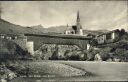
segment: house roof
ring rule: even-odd
[[[114,32],[118,32],[118,29],[113,30],[108,32],[103,33],[97,36],[100,36],[108,34]]]

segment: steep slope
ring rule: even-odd
[[[14,34],[25,33],[30,33],[30,34],[34,33],[32,34],[37,33],[43,33],[44,32],[44,28],[43,27],[38,25],[39,26],[33,27],[35,26],[29,27],[25,27],[18,25],[13,24],[2,19],[0,19],[0,33],[10,34]]]
[[[4,39],[1,39],[0,37],[0,58],[5,59],[5,60],[8,59],[16,59],[14,58],[18,59],[17,58],[29,57],[29,55],[26,55],[29,53],[25,51],[27,50],[22,49],[20,46],[15,43],[15,42]]]
[[[0,33],[23,33],[24,32],[25,33],[26,32],[24,28],[22,26],[13,24],[2,19],[0,19]]]

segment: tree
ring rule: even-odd
[[[125,34],[125,30],[123,28],[122,30],[121,28],[120,33],[121,36]]]

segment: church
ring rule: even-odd
[[[80,23],[80,21],[79,10],[77,13],[76,25],[70,26],[67,25],[67,30],[66,28],[65,34],[70,34],[83,35],[83,31],[82,27]]]

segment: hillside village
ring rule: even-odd
[[[59,82],[64,81],[68,82],[73,81],[79,82],[80,81],[124,81],[128,81],[128,70],[127,72],[128,64],[128,21],[127,16],[128,8],[127,10],[128,1],[90,1],[36,1],[35,2],[31,1],[19,1],[7,2],[9,1],[0,2],[0,82],[43,82],[52,81]]]
[[[58,59],[65,60],[88,60],[95,61],[93,60],[104,61],[108,60],[115,61],[126,61],[128,60],[128,56],[123,53],[123,54],[116,53],[116,50],[126,50],[127,53],[127,47],[123,47],[123,46],[127,46],[128,35],[126,31],[124,29],[118,30],[120,29],[116,29],[111,31],[104,32],[96,31],[89,32],[82,29],[82,24],[81,26],[79,12],[77,12],[76,23],[76,25],[70,26],[67,25],[66,28],[68,28],[64,30],[63,33],[54,33],[47,30],[47,32],[46,33],[46,29],[42,28],[41,25],[37,26],[37,28],[33,27],[34,28],[28,27],[24,27],[10,23],[2,19],[0,19],[0,26],[5,28],[0,28],[1,29],[0,34],[1,32],[0,37],[1,39],[5,39],[9,41],[12,41],[18,45],[28,54],[36,58],[37,59],[42,59],[49,60],[47,59],[56,60],[60,60]],[[72,46],[76,46],[78,47],[78,51],[76,48],[75,50],[71,48]],[[107,46],[107,45],[111,45],[112,46]],[[121,49],[119,46],[121,46],[122,45]],[[70,48],[65,48],[65,47],[69,47]],[[104,54],[108,54],[109,55],[106,55]],[[6,53],[6,52],[7,51],[3,52]],[[104,55],[105,55],[105,57],[104,59]],[[103,55],[103,59],[102,57]]]
[[[28,71],[31,67],[24,65],[23,66],[21,61],[27,60],[30,61],[51,60],[62,60],[67,61],[71,60],[76,61],[93,61],[120,62],[128,62],[128,34],[124,29],[118,30],[120,29],[116,29],[111,31],[104,31],[106,32],[100,31],[93,31],[83,30],[80,21],[79,11],[77,14],[76,24],[71,26],[66,25],[66,29],[59,33],[59,32],[54,33],[56,32],[47,31],[49,30],[41,27],[43,26],[40,25],[32,27],[24,27],[10,23],[2,19],[0,19],[0,57],[1,64],[0,71],[0,77],[9,80],[22,75],[28,77],[27,71],[28,72]],[[69,69],[64,66],[62,67],[65,68],[65,71],[69,70],[73,70],[69,72],[73,75],[77,75],[80,71],[81,73],[80,74],[84,75],[84,71],[72,68]],[[34,67],[33,69],[29,71],[30,72],[29,76],[33,75],[37,74],[32,70],[37,69]],[[39,70],[38,69],[38,73],[43,71]],[[76,72],[72,71],[74,70],[78,70]],[[67,72],[66,75],[68,75]],[[38,76],[40,76],[40,75],[36,75]],[[51,27],[54,28],[56,27]]]

